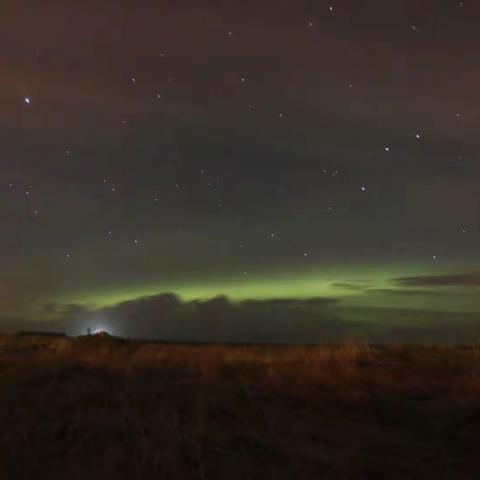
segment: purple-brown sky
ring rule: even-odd
[[[227,1],[194,2],[126,1],[17,1],[0,4],[0,260],[0,328],[12,330],[30,322],[62,322],[70,311],[115,312],[123,302],[174,292],[186,302],[225,294],[235,302],[262,298],[270,309],[272,299],[330,298],[338,308],[390,309],[387,317],[404,324],[404,311],[436,313],[468,314],[474,328],[478,306],[480,191],[479,187],[480,65],[478,61],[480,5],[472,1]],[[150,320],[158,337],[162,335],[157,312]],[[277,328],[266,321],[265,337]],[[123,331],[135,332],[133,319]],[[180,335],[187,338],[191,327],[185,326]],[[355,314],[342,312],[351,322]]]

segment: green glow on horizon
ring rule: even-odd
[[[250,299],[273,299],[288,298],[301,299],[317,297],[329,297],[339,299],[346,305],[367,305],[374,306],[382,301],[382,295],[373,293],[366,295],[366,290],[350,288],[346,284],[375,290],[388,289],[407,291],[406,287],[393,283],[393,279],[406,276],[424,275],[449,273],[456,270],[452,268],[443,268],[441,272],[436,268],[429,265],[382,264],[378,266],[370,264],[366,265],[324,267],[320,270],[288,273],[284,272],[278,274],[254,273],[239,277],[213,275],[207,279],[186,279],[182,281],[154,282],[131,286],[108,286],[104,288],[86,289],[73,292],[66,292],[53,298],[53,301],[63,304],[83,304],[93,308],[102,308],[148,296],[169,292],[174,293],[184,300],[204,300],[221,295],[225,295],[235,302]],[[418,304],[425,308],[426,303],[425,299],[409,297],[408,304],[404,295],[395,300],[399,305],[403,303],[406,307],[413,308]]]

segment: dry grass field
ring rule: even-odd
[[[56,480],[63,479],[480,479],[480,347],[374,347],[354,345],[331,347],[205,346],[169,345],[91,336],[74,339],[4,336],[0,340],[0,479]]]

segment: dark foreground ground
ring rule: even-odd
[[[324,347],[270,347],[180,346],[124,341],[108,338],[55,339],[0,337],[0,479],[9,479],[295,479],[480,479],[480,347],[453,348],[392,346],[380,349],[362,346]]]

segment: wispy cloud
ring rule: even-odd
[[[452,274],[448,275],[426,276],[417,276],[396,278],[396,282],[405,286],[424,286],[428,287],[447,286],[480,286],[480,272],[470,272],[468,273]]]
[[[431,290],[409,289],[404,289],[398,288],[400,289],[388,288],[379,288],[377,289],[368,289],[368,293],[384,294],[391,295],[389,294],[407,296],[411,295],[426,296],[430,296],[433,294],[437,294],[437,292],[432,292]],[[441,294],[444,295],[444,292]]]

